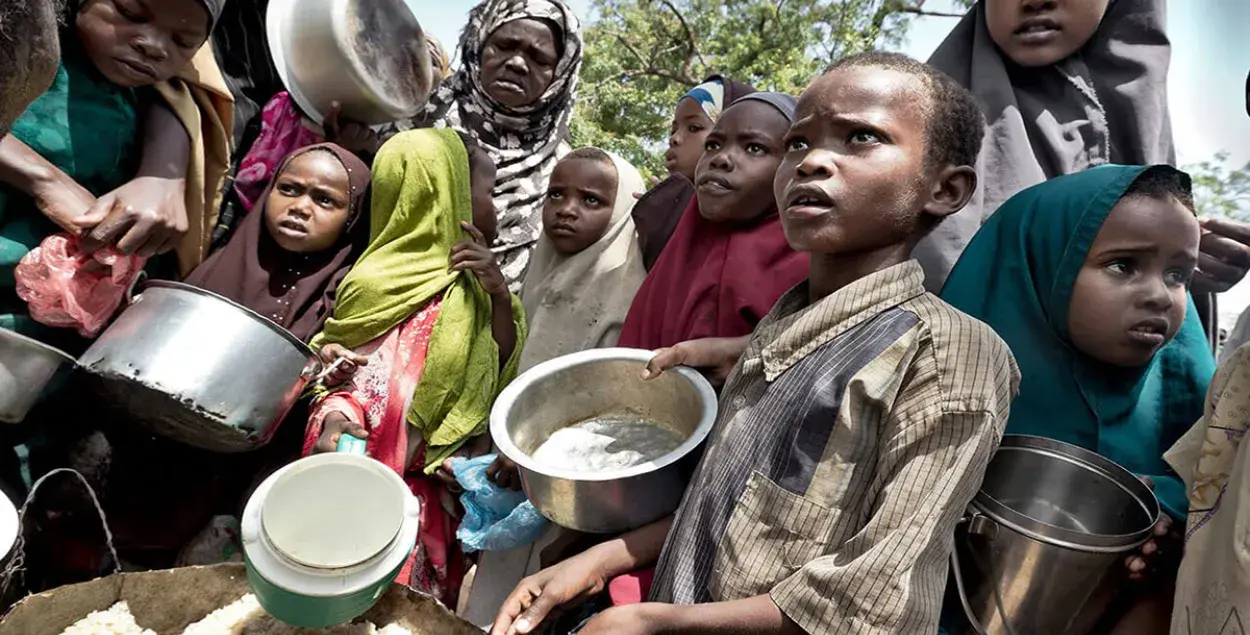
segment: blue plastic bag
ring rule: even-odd
[[[453,458],[451,464],[453,474],[465,491],[460,498],[466,513],[456,534],[466,552],[507,550],[533,543],[544,534],[549,523],[531,504],[524,493],[499,487],[487,478],[486,471],[497,455],[491,454],[471,459]]]

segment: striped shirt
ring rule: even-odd
[[[785,294],[757,329],[722,394],[720,416],[677,515],[657,568],[651,599],[681,604],[734,600],[765,594],[792,620],[809,633],[932,633],[937,631],[955,525],[977,489],[1001,437],[1020,376],[1008,347],[988,326],[961,313],[924,290],[922,269],[915,260],[869,275],[810,306],[806,282]]]

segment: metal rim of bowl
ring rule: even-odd
[[[695,370],[687,367],[677,367],[664,372],[674,374],[691,385],[704,401],[713,405],[713,409],[703,415],[691,434],[678,447],[658,458],[626,469],[594,472],[554,469],[536,462],[513,442],[507,431],[507,414],[521,393],[537,381],[555,372],[589,363],[619,361],[647,363],[655,356],[654,351],[626,348],[604,348],[578,352],[556,358],[533,367],[514,380],[501,392],[490,414],[490,433],[499,451],[523,468],[553,478],[576,481],[593,482],[618,480],[646,474],[666,467],[682,459],[707,438],[717,418],[717,396],[708,381]]]
[[[164,288],[193,293],[220,301],[258,321],[288,341],[307,357],[313,357],[314,353],[308,345],[297,338],[284,328],[269,319],[250,309],[227,298],[195,286],[183,283],[168,281],[148,281],[141,285],[136,296],[151,288]]]
[[[1125,468],[1099,454],[1065,442],[1038,436],[1009,434],[1004,436],[998,450],[1033,452],[1077,464],[1113,482],[1138,503],[1152,522],[1139,531],[1122,534],[1096,534],[1073,531],[1036,520],[1011,508],[979,489],[971,505],[974,510],[986,516],[999,525],[1037,541],[1073,550],[1094,553],[1122,552],[1139,546],[1149,539],[1162,512],[1161,507],[1150,489]]]
[[[65,352],[7,328],[0,327],[0,338],[6,338],[20,342],[26,345],[59,358],[65,363],[75,365],[78,361]]]
[[[272,0],[266,11],[266,36],[274,66],[283,85],[302,111],[319,125],[323,124],[324,116],[301,91],[297,82],[293,81],[287,61],[287,32],[286,28],[290,13],[294,11],[298,0]],[[380,124],[370,127],[376,131],[380,131],[388,124]],[[437,86],[437,78],[431,77],[431,90]],[[413,9],[406,2],[402,5],[411,13]],[[339,22],[333,26],[337,30],[343,27]]]

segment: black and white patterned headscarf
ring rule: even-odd
[[[541,215],[548,180],[559,158],[559,150],[567,131],[573,108],[583,49],[578,18],[561,0],[485,0],[472,9],[459,43],[461,67],[434,91],[423,113],[411,121],[398,124],[397,128],[450,127],[475,139],[493,158],[498,170],[493,194],[499,221],[499,234],[495,249],[502,271],[514,291],[519,289],[533,247],[542,232]],[[481,56],[487,38],[505,23],[527,18],[543,20],[553,26],[560,54],[550,86],[535,103],[515,109],[501,104],[488,95],[481,84]]]

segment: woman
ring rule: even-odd
[[[310,341],[332,312],[336,288],[367,244],[368,220],[364,212],[371,177],[369,167],[351,153],[337,145],[327,143],[302,148],[286,157],[258,201],[260,205],[250,213],[228,243],[192,273],[185,282],[225,296],[272,320],[303,341]],[[308,216],[309,231],[290,237],[277,235],[284,220],[279,215],[293,210],[296,216]],[[334,216],[332,225],[317,223],[318,201],[309,200],[316,196],[334,199],[322,207],[333,207],[324,216]],[[313,187],[326,169],[334,170],[337,164],[339,174],[328,174],[329,182]],[[327,165],[311,162],[322,155],[332,157]],[[318,242],[305,249],[299,242]]]
[[[561,0],[486,0],[473,8],[459,44],[461,67],[432,94],[423,114],[398,126],[401,130],[416,127],[449,127],[466,134],[487,151],[498,167],[493,196],[499,220],[499,236],[493,247],[511,289],[518,293],[533,248],[541,233],[541,213],[548,180],[558,158],[568,150],[561,145],[572,113],[583,48],[577,17]]]

